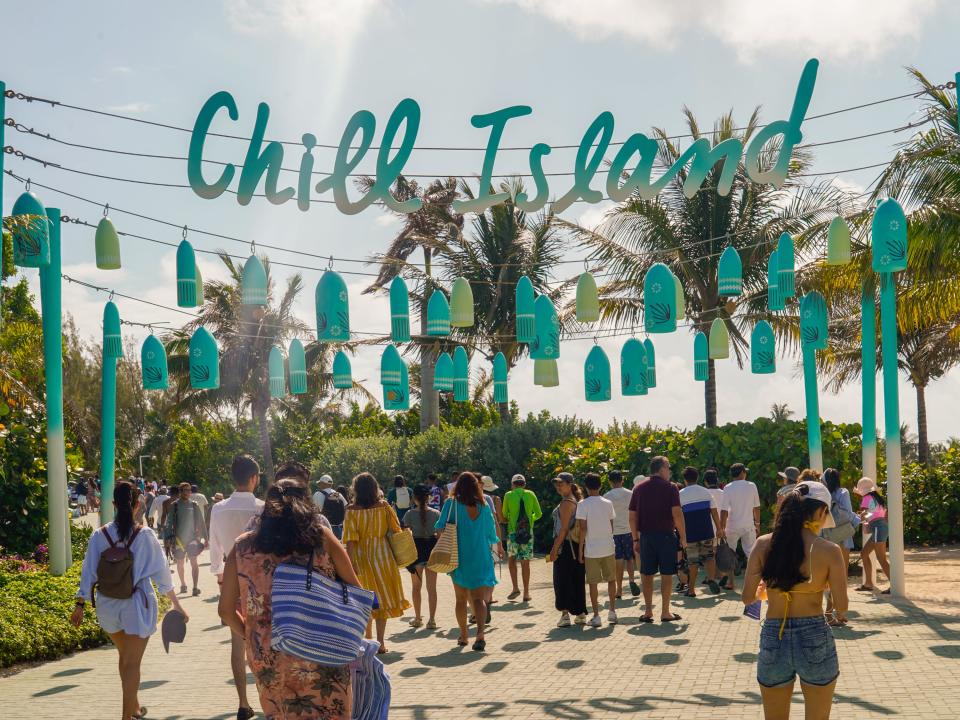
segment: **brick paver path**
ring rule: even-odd
[[[390,620],[387,637],[394,652],[386,657],[393,682],[392,720],[433,720],[475,718],[559,718],[569,720],[618,720],[630,718],[736,719],[761,717],[755,669],[759,623],[742,617],[742,605],[733,594],[674,601],[683,620],[675,624],[640,624],[634,600],[621,601],[619,626],[556,629],[549,565],[535,560],[532,603],[505,601],[510,581],[499,587],[486,654],[456,648],[450,580],[440,578],[440,631],[414,630],[403,620]],[[836,631],[841,668],[833,718],[856,719],[900,717],[911,720],[954,718],[960,714],[960,613],[955,606],[914,606],[852,593],[850,627]],[[186,643],[164,654],[158,635],[151,641],[145,657],[141,700],[149,709],[149,717],[171,720],[233,718],[237,705],[229,670],[228,637],[216,614],[215,582],[204,565],[201,576],[202,596],[183,601],[192,616]],[[3,718],[111,720],[120,717],[116,652],[108,646],[31,668],[0,680]],[[802,717],[801,707],[795,706],[794,717]]]

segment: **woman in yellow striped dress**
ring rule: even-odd
[[[388,537],[388,533],[399,532],[401,528],[395,511],[382,497],[379,485],[370,473],[361,473],[353,479],[352,489],[353,503],[346,508],[342,540],[346,546],[362,587],[376,592],[380,607],[372,612],[372,622],[376,622],[377,640],[380,645],[379,654],[387,652],[384,638],[387,618],[400,617],[410,605],[404,595],[399,569],[394,559]],[[371,636],[372,627],[368,626],[367,637]]]

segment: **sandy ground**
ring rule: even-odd
[[[960,605],[960,546],[945,546],[930,548],[907,548],[905,552],[905,567],[907,596],[911,599]]]

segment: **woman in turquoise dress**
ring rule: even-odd
[[[445,501],[435,528],[440,532],[450,521],[456,525],[458,548],[458,567],[450,573],[456,594],[456,615],[460,633],[457,644],[465,647],[468,643],[467,605],[469,601],[476,619],[477,633],[473,649],[479,652],[485,649],[485,631],[487,608],[484,599],[488,590],[497,584],[491,548],[502,558],[502,548],[499,543],[494,516],[484,500],[480,482],[477,476],[470,472],[462,472],[457,479],[452,498]]]

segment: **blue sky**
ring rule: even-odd
[[[379,131],[397,100],[413,96],[423,109],[419,145],[483,146],[487,135],[470,127],[470,116],[514,104],[530,104],[534,115],[509,125],[503,145],[575,144],[598,112],[610,109],[617,119],[616,139],[655,126],[682,132],[681,107],[688,105],[705,125],[732,107],[741,121],[759,104],[765,120],[787,117],[803,61],[816,56],[822,61],[809,115],[911,91],[904,66],[917,66],[936,82],[950,81],[958,68],[954,49],[960,8],[943,0],[815,0],[800,4],[721,0],[673,3],[644,0],[472,0],[460,2],[356,0],[213,0],[201,3],[44,2],[43,11],[20,3],[4,9],[5,40],[0,46],[0,75],[14,91],[189,128],[203,102],[214,92],[228,89],[239,103],[240,119],[227,132],[249,133],[258,101],[272,106],[268,137],[296,138],[310,131],[323,143],[336,144],[349,115],[361,107],[376,113]],[[6,156],[6,167],[52,187],[173,222],[313,253],[362,258],[385,247],[398,225],[374,208],[349,218],[324,204],[302,214],[293,203],[275,207],[260,198],[243,208],[230,196],[207,202],[185,189],[142,186],[92,178]],[[565,344],[559,389],[534,388],[531,365],[523,361],[512,373],[510,391],[523,410],[575,413],[605,423],[615,418],[689,427],[703,421],[702,387],[692,380],[691,337],[681,333],[657,340],[659,388],[650,396],[590,405],[582,401],[582,364],[589,342]],[[131,239],[124,242],[122,271],[97,271],[93,261],[93,230],[72,225],[64,230],[64,273],[167,305],[175,305],[174,249]],[[71,142],[156,154],[186,155],[188,134],[25,102],[7,101],[7,118]],[[781,401],[803,415],[802,384],[790,359],[780,361],[778,375],[760,378],[729,363],[718,363],[719,422],[751,419]],[[186,163],[111,155],[68,147],[8,130],[6,142],[30,154],[78,170],[161,182],[186,183]],[[904,100],[804,124],[804,141],[815,142],[892,128],[918,118],[916,101]],[[834,171],[888,160],[898,136],[884,136],[817,149],[815,171]],[[960,370],[937,382],[928,395],[931,438],[938,441],[956,433],[950,404],[960,393]],[[408,173],[479,174],[482,153],[414,151]],[[354,329],[385,332],[389,328],[387,300],[359,295],[368,278],[349,275]],[[98,337],[104,294],[68,285],[64,302],[85,335]],[[821,413],[832,420],[859,420],[859,393],[856,386],[837,395],[821,394]],[[179,242],[180,230],[114,213],[119,229],[172,242]],[[46,203],[95,224],[101,209],[49,191],[39,191]],[[174,312],[119,299],[122,317],[143,322],[180,321]],[[241,162],[246,144],[227,140],[209,143],[207,157]],[[376,389],[377,349],[359,353],[354,372]],[[312,292],[320,271],[304,268],[303,319],[313,323]],[[576,204],[564,216],[592,225],[601,220],[604,207]],[[877,171],[842,172],[835,182],[856,190],[870,182]],[[247,254],[245,245],[193,235],[195,246]],[[914,393],[905,380],[901,387],[901,416],[915,427]],[[555,150],[545,163],[547,170],[570,170],[575,150]],[[497,168],[502,172],[525,168],[525,153],[500,153]],[[272,251],[271,258],[323,269],[327,263]],[[23,187],[4,176],[4,212]],[[205,278],[223,274],[209,255],[200,262]],[[333,151],[317,152],[317,169],[332,165]],[[619,356],[618,340],[603,343],[611,358]],[[368,272],[363,265],[339,264],[336,269]],[[295,166],[300,155],[292,147],[286,162]],[[274,268],[279,279],[294,270]]]

